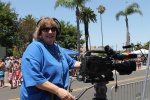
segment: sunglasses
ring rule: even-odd
[[[49,32],[51,30],[53,32],[57,31],[56,30],[56,27],[53,27],[49,28],[43,28],[42,31],[45,32]]]

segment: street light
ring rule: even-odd
[[[100,17],[101,25],[101,29],[102,41],[102,49],[103,47],[103,36],[102,23],[102,16],[101,16],[104,12],[105,11],[105,7],[101,5],[97,8],[95,8],[99,11],[97,12],[100,13]]]

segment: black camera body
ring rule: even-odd
[[[120,63],[116,63],[117,60],[123,60],[129,58],[135,58],[138,56],[136,55],[130,55],[126,56],[124,55],[120,55],[116,53],[108,46],[106,46],[105,49],[105,51],[98,50],[94,50],[86,52],[86,53],[81,59],[81,63],[82,61],[81,67],[79,71],[79,75],[82,76],[82,79],[80,79],[86,83],[92,82],[90,83],[99,82],[105,82],[112,81],[114,80],[113,75],[113,70],[115,70],[121,75],[128,75],[132,73],[132,71],[135,71],[136,69],[136,62],[134,61],[125,61]],[[103,56],[92,55],[92,53],[102,54]]]

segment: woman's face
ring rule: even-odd
[[[54,43],[56,36],[56,27],[53,27],[53,26],[49,24],[50,25],[46,25],[46,27],[42,29],[41,30],[41,35],[43,42],[49,45],[52,45]]]

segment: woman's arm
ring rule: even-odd
[[[76,61],[74,67],[74,69],[79,69],[81,65],[81,62],[80,61]]]
[[[71,100],[75,100],[75,98],[66,90],[62,88],[60,88],[57,86],[48,81],[47,81],[42,84],[36,85],[36,87],[40,89],[45,90],[56,95],[63,100],[67,99]]]

